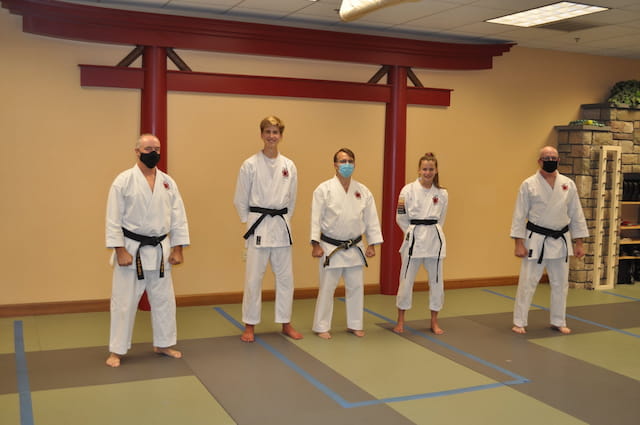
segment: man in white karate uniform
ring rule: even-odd
[[[182,247],[190,243],[187,219],[182,199],[175,181],[156,167],[160,157],[161,143],[153,134],[142,134],[134,147],[138,159],[136,165],[116,176],[109,193],[106,217],[106,246],[114,249],[113,259],[114,263],[111,304],[110,354],[106,362],[109,367],[120,367],[121,358],[130,348],[137,307],[142,294],[146,290],[151,308],[154,352],[176,358],[182,357],[182,353],[172,348],[177,343],[176,306],[170,266],[183,263]]]
[[[351,178],[355,165],[355,155],[350,149],[342,148],[334,156],[334,166],[336,174],[333,178],[320,184],[314,191],[312,205],[311,230],[312,257],[320,258],[319,265],[320,282],[312,330],[324,339],[332,338],[330,333],[334,300],[334,292],[342,276],[344,280],[346,296],[347,322],[347,330],[357,336],[364,337],[363,311],[364,305],[363,282],[363,266],[367,266],[366,257],[375,257],[375,245],[383,242],[380,225],[374,200],[370,190],[359,182]],[[364,233],[368,247],[364,248],[362,237]]]
[[[551,328],[567,335],[572,331],[566,326],[566,299],[568,290],[569,256],[574,255],[579,258],[584,256],[583,238],[589,237],[588,230],[575,183],[570,179],[557,171],[559,155],[555,147],[547,146],[541,149],[538,161],[540,170],[521,184],[512,221],[511,236],[515,241],[515,255],[522,260],[514,312],[513,333],[525,334],[528,321],[528,314],[535,290],[545,268],[548,274],[551,292],[550,307],[550,320]]]
[[[242,312],[245,329],[241,336],[242,341],[251,343],[255,340],[254,329],[261,319],[261,297],[263,276],[270,261],[275,278],[276,301],[275,306],[275,321],[282,324],[282,333],[294,339],[301,339],[302,335],[295,330],[291,324],[294,285],[292,267],[292,242],[289,221],[294,212],[297,190],[297,171],[293,161],[279,153],[278,148],[284,129],[284,122],[275,116],[268,116],[260,122],[261,137],[264,145],[263,149],[243,162],[238,175],[234,203],[242,223],[246,223],[248,229],[244,236],[247,248],[245,281],[243,299]]]

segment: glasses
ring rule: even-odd
[[[344,160],[340,160],[336,162],[339,163],[343,164],[348,163],[353,164],[354,162],[354,160],[352,159],[342,159]]]
[[[546,157],[541,157],[540,160],[545,161],[558,161],[559,158],[555,156],[544,156]]]

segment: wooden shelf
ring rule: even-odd
[[[627,245],[636,244],[640,244],[640,239],[633,239],[631,240],[620,240],[620,245]]]
[[[640,257],[630,256],[621,256],[620,255],[619,260],[640,260]]]
[[[621,201],[621,204],[624,205],[640,205],[640,201]]]
[[[628,226],[620,226],[620,230],[629,230],[640,229],[640,225],[632,225]]]

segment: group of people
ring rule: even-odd
[[[182,247],[189,244],[189,233],[184,204],[174,180],[157,168],[161,149],[158,137],[144,133],[135,144],[137,163],[114,179],[108,198],[106,226],[106,246],[114,249],[109,355],[105,364],[117,368],[130,347],[137,305],[143,292],[147,292],[151,309],[154,352],[174,358],[183,357],[174,347],[177,341],[175,312],[176,306],[170,267],[183,262]],[[259,122],[263,149],[243,162],[238,175],[234,201],[240,220],[248,226],[244,237],[247,251],[242,310],[243,331],[241,341],[255,342],[255,327],[261,321],[262,281],[268,264],[275,275],[275,322],[282,324],[282,333],[293,339],[304,338],[291,323],[294,287],[290,220],[296,207],[297,171],[295,163],[279,152],[285,126],[279,118],[270,115]],[[314,189],[311,210],[311,255],[319,260],[319,286],[312,329],[319,338],[330,339],[335,289],[342,277],[345,285],[347,331],[358,337],[365,336],[363,318],[364,306],[363,271],[368,259],[376,255],[376,245],[384,243],[373,195],[367,187],[352,177],[356,166],[356,154],[348,148],[341,148],[333,156],[335,175]],[[510,234],[515,241],[515,255],[522,259],[512,331],[526,333],[528,312],[536,286],[546,267],[551,285],[551,328],[569,334],[564,318],[568,281],[568,256],[584,256],[582,240],[588,233],[575,184],[557,171],[558,151],[549,145],[540,151],[540,170],[521,185]],[[438,159],[432,152],[418,159],[418,178],[402,188],[397,202],[396,221],[405,235],[400,251],[402,260],[396,304],[398,316],[393,332],[404,333],[405,311],[411,308],[414,282],[421,265],[427,270],[429,278],[430,329],[436,336],[444,333],[438,322],[438,313],[444,305],[443,262],[446,256],[446,241],[443,230],[448,206],[448,191],[439,184]]]

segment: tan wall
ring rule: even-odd
[[[109,251],[104,248],[104,215],[107,189],[117,173],[134,164],[133,144],[139,129],[139,91],[80,87],[78,64],[115,65],[132,48],[80,43],[21,33],[21,18],[0,9],[0,57],[6,58],[0,68],[0,134],[1,222],[3,278],[0,282],[0,304],[106,299],[110,293]],[[445,279],[467,279],[517,275],[518,267],[508,235],[514,197],[520,181],[535,170],[536,151],[545,143],[555,143],[554,126],[577,118],[579,104],[601,102],[616,81],[634,78],[640,70],[640,61],[553,52],[516,47],[495,61],[493,70],[457,72],[415,71],[426,86],[454,89],[451,107],[410,107],[408,112],[407,179],[414,179],[417,158],[426,151],[434,151],[440,159],[441,182],[450,190],[450,209],[446,226],[449,254],[445,264]],[[185,198],[193,242],[185,252],[186,263],[174,271],[178,295],[240,292],[244,276],[242,228],[231,202],[240,162],[261,148],[258,123],[266,114],[278,114],[287,124],[281,151],[296,162],[299,172],[298,206],[293,221],[295,286],[306,289],[317,285],[317,263],[311,258],[308,237],[311,193],[318,183],[332,176],[331,154],[340,147],[351,147],[357,154],[356,178],[370,186],[381,210],[384,105],[368,103],[182,93],[169,94],[168,165]],[[196,71],[303,77],[364,82],[378,69],[373,66],[181,51],[177,52]],[[374,259],[366,274],[366,283],[378,283],[379,261]],[[270,278],[264,287],[274,286]]]

